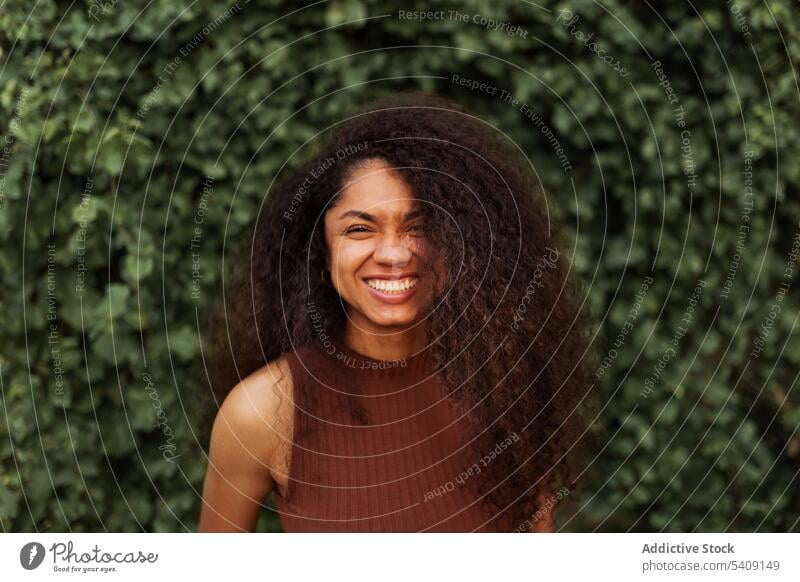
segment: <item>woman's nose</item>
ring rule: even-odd
[[[399,235],[393,234],[382,236],[374,253],[374,258],[378,263],[394,266],[403,266],[410,261],[412,254],[409,241]]]

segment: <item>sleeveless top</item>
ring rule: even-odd
[[[475,489],[480,476],[479,455],[474,451],[430,361],[430,347],[400,361],[372,359],[355,351],[340,340],[326,345],[316,342],[284,353],[291,369],[293,387],[294,431],[285,497],[275,488],[275,504],[284,532],[466,532],[511,531],[511,521]]]

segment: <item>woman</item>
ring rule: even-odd
[[[417,93],[383,99],[336,124],[322,149],[269,193],[263,210],[254,223],[225,304],[212,318],[211,378],[220,407],[213,424],[199,529],[203,531],[253,531],[267,494],[272,490],[284,531],[553,531],[556,502],[572,490],[576,471],[572,462],[586,428],[581,411],[589,389],[586,368],[586,328],[553,217],[525,159],[488,125],[443,98]]]

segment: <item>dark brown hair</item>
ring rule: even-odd
[[[250,230],[226,286],[225,299],[212,314],[206,351],[216,409],[229,390],[247,375],[284,352],[318,340],[320,330],[344,330],[346,319],[338,293],[319,276],[325,265],[323,213],[333,205],[350,172],[367,159],[381,158],[397,169],[420,201],[428,240],[443,256],[447,283],[428,316],[427,327],[432,359],[480,457],[492,457],[475,481],[500,512],[510,508],[517,528],[538,511],[537,499],[554,499],[557,488],[575,489],[575,465],[587,430],[589,382],[588,326],[569,262],[563,251],[555,216],[528,160],[506,137],[459,105],[423,92],[387,97],[357,111],[328,130],[315,154],[297,169],[276,180]],[[316,323],[309,316],[309,304],[314,304]],[[500,443],[512,443],[496,452]]]

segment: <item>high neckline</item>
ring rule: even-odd
[[[404,376],[408,374],[415,375],[426,372],[430,359],[430,344],[410,356],[396,360],[387,360],[374,358],[360,352],[348,345],[344,339],[344,335],[340,333],[324,344],[316,342],[319,349],[325,354],[339,362],[341,366],[354,372],[383,376]]]
[[[386,360],[373,358],[358,351],[348,345],[344,339],[340,337],[339,342],[339,346],[343,352],[355,358],[361,359],[374,364],[387,363],[410,362],[424,357],[429,350],[429,346],[427,345],[422,349],[407,357],[396,360]]]

